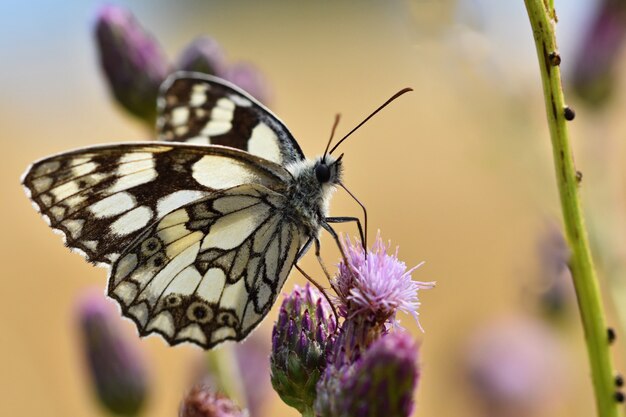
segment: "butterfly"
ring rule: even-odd
[[[21,179],[28,196],[49,226],[63,235],[66,246],[81,254],[91,263],[109,266],[107,294],[119,303],[123,315],[133,320],[141,336],[159,333],[171,346],[188,341],[207,349],[227,340],[242,340],[258,325],[271,309],[292,267],[314,243],[319,257],[319,233],[324,228],[338,239],[329,223],[355,221],[363,235],[359,219],[355,217],[328,217],[331,194],[341,182],[343,167],[341,157],[331,156],[333,150],[316,159],[306,159],[294,137],[279,119],[247,93],[220,78],[196,73],[177,72],[163,83],[158,101],[157,142],[120,143],[83,148],[44,158],[32,164]]]

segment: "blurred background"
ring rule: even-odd
[[[590,416],[595,412],[582,332],[567,269],[567,250],[561,237],[560,214],[536,56],[523,1],[453,0],[294,2],[128,0],[114,3],[128,8],[157,40],[171,61],[197,36],[209,35],[220,43],[230,61],[249,61],[263,74],[269,94],[267,103],[289,127],[308,157],[322,153],[336,112],[343,114],[338,134],[345,133],[392,94],[407,85],[415,89],[369,122],[343,146],[347,185],[367,206],[372,236],[379,229],[409,266],[427,261],[412,277],[424,281],[437,280],[437,289],[420,292],[422,334],[409,316],[400,319],[421,343],[422,376],[416,392],[416,416]],[[81,340],[78,301],[86,290],[105,291],[106,271],[91,266],[67,250],[32,209],[18,181],[31,161],[61,151],[94,144],[151,139],[152,131],[113,102],[100,68],[93,29],[101,1],[0,1],[0,72],[2,83],[0,118],[3,161],[0,165],[1,209],[0,340],[0,415],[96,416],[107,414],[94,399]],[[623,320],[626,316],[625,231],[624,105],[626,84],[622,43],[626,22],[621,1],[557,0],[558,36],[567,100],[578,116],[569,125],[578,169],[583,173],[582,192],[610,322],[619,335],[613,349],[618,368],[624,367]],[[157,336],[139,340],[132,322],[119,319],[119,326],[144,360],[149,385],[144,416],[176,416],[179,402],[197,374],[203,355],[195,346],[169,347]],[[270,390],[265,391],[260,416],[297,416]],[[340,191],[331,204],[333,215],[360,215],[360,208]],[[276,308],[254,335],[267,349]],[[329,235],[322,238],[326,262],[335,264],[339,256]],[[323,281],[322,273],[311,253],[302,266]],[[283,291],[304,280],[295,272]],[[353,235],[357,232],[347,226],[340,229]]]

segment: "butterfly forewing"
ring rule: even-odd
[[[253,98],[238,88],[222,80],[206,75],[194,73],[177,73],[164,83],[159,100],[159,115],[157,123],[157,132],[159,140],[185,142],[206,145],[221,145],[243,150],[279,164],[285,165],[305,158],[301,149],[289,131],[279,119]]]
[[[258,325],[271,308],[305,242],[316,237],[325,216],[332,187],[325,187],[314,170],[317,162],[305,160],[300,148],[283,123],[252,97],[225,81],[193,73],[177,73],[165,82],[159,100],[158,137],[161,142],[116,144],[86,148],[57,155],[35,162],[23,176],[23,183],[32,202],[50,225],[64,235],[67,246],[81,252],[90,262],[110,264],[108,293],[121,304],[123,314],[135,322],[141,335],[159,333],[171,344],[190,342],[209,348],[225,340],[241,340]]]
[[[261,184],[270,189],[281,192],[291,175],[281,167],[244,152],[222,147],[206,147],[183,144],[140,143],[136,144],[120,144],[87,148],[54,156],[34,163],[23,177],[23,182],[32,200],[51,227],[62,232],[69,247],[81,251],[90,262],[109,263],[142,232],[143,228],[181,206],[204,197],[218,189],[224,189],[247,183]]]
[[[214,193],[209,196],[176,209],[145,230],[128,248],[113,266],[109,280],[109,294],[120,302],[124,314],[134,320],[143,335],[155,332],[166,338],[170,344],[190,341],[207,348],[228,339],[241,340],[258,324],[271,308],[294,262],[303,239],[303,233],[297,225],[283,215],[287,197],[263,186],[247,184]]]

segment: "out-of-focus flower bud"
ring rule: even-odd
[[[542,290],[539,296],[540,307],[549,319],[559,319],[563,318],[575,302],[575,293],[569,268],[570,250],[560,227],[555,222],[547,222],[539,237],[536,249],[539,262],[539,284]]]
[[[245,62],[238,62],[227,67],[225,71],[218,75],[236,85],[244,90],[261,102],[267,104],[271,99],[270,89],[263,75],[253,64]]]
[[[148,380],[143,360],[136,347],[123,337],[119,327],[120,318],[115,309],[99,290],[87,293],[80,300],[78,307],[78,316],[83,347],[87,367],[98,398],[107,409],[116,414],[124,416],[135,416],[140,412],[146,400],[148,388]]]
[[[198,384],[192,388],[190,392],[185,397],[181,403],[179,411],[179,417],[248,417],[247,411],[241,409],[225,396],[219,393],[214,392],[208,385]]]
[[[156,100],[160,86],[167,75],[169,66],[166,58],[156,40],[142,28],[129,10],[116,6],[109,5],[102,8],[98,14],[95,27],[95,37],[99,52],[101,65],[108,82],[111,92],[119,104],[130,113],[152,125],[156,116]]]
[[[335,417],[370,416],[409,417],[413,409],[413,395],[419,379],[419,369],[417,364],[418,348],[410,335],[401,332],[387,333],[373,342],[360,359],[354,362],[337,368],[333,366],[328,367],[318,385],[318,394],[315,406],[316,415],[323,417]]]
[[[267,402],[267,396],[272,389],[270,378],[270,370],[268,358],[271,351],[271,344],[262,332],[254,332],[248,337],[239,343],[202,353],[191,362],[191,377],[192,383],[201,382],[217,391],[228,392],[232,401],[237,403],[239,399],[234,396],[240,394],[251,417],[258,417],[264,415],[263,411]],[[223,360],[230,358],[226,349],[232,349],[232,363]],[[237,366],[236,370],[229,369],[228,366]],[[214,369],[219,366],[223,369]]]
[[[316,397],[316,386],[321,374],[324,370],[327,362],[327,355],[333,344],[336,322],[330,306],[321,293],[307,284],[304,288],[295,287],[294,291],[283,300],[278,319],[273,329],[272,346],[272,353],[270,359],[272,385],[283,401],[303,413],[311,411]]]
[[[592,17],[591,22],[583,39],[572,69],[571,82],[576,93],[583,99],[593,105],[600,105],[606,103],[615,88],[615,68],[620,56],[620,52],[626,39],[626,2],[619,0],[602,0],[597,4],[596,15]]]
[[[462,353],[462,360],[471,387],[484,408],[489,411],[490,415],[505,417],[534,416],[553,399],[558,397],[566,382],[565,372],[564,349],[543,322],[522,317],[503,319],[488,326],[473,334],[466,348]]]
[[[226,66],[225,61],[225,54],[219,43],[213,38],[207,36],[203,36],[195,39],[185,48],[178,59],[177,68],[180,70],[200,72],[206,74],[219,76],[223,73]]]

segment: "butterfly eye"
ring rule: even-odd
[[[315,172],[317,180],[321,183],[325,183],[329,181],[331,176],[330,167],[323,163],[319,163],[315,168]]]

